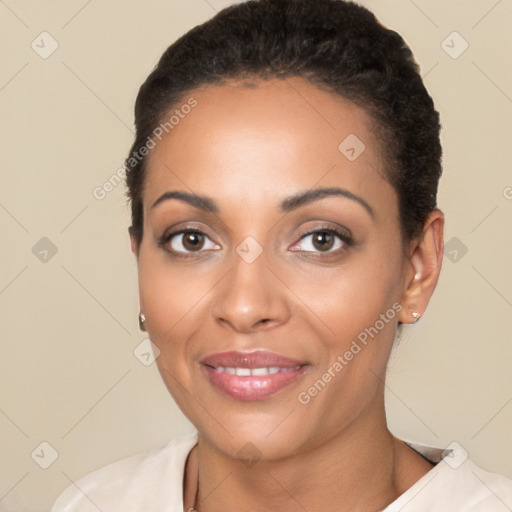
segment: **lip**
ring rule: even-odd
[[[258,350],[250,352],[231,351],[214,354],[201,361],[201,365],[212,385],[225,394],[236,399],[246,401],[262,400],[279,392],[296,382],[305,372],[309,366],[307,362],[283,356],[267,350]],[[253,370],[259,368],[271,368],[272,373],[260,375],[240,375],[228,373],[227,369],[240,369]]]

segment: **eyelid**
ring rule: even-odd
[[[189,225],[182,223],[178,223],[170,227],[169,227],[163,231],[162,235],[156,236],[157,240],[160,241],[165,239],[169,239],[173,236],[184,233],[189,232],[193,232],[201,234],[211,239],[211,238],[207,232],[208,231],[206,228],[193,225]]]

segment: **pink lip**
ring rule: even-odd
[[[210,382],[222,392],[235,399],[249,401],[260,400],[275,394],[297,381],[307,369],[307,363],[279,355],[269,351],[260,350],[251,352],[232,351],[215,354],[206,358],[201,362]],[[242,376],[228,373],[217,368],[244,368],[248,369],[265,368],[279,368],[278,372],[273,374]]]

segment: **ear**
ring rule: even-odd
[[[444,220],[444,215],[439,209],[435,209],[428,216],[421,236],[411,241],[409,248],[409,257],[405,274],[404,290],[401,302],[403,307],[398,317],[399,323],[413,323],[421,317],[426,309],[438,281],[442,264],[444,244],[443,240]]]
[[[140,244],[134,234],[134,230],[132,225],[128,229],[129,234],[130,238],[131,249],[132,253],[136,256],[137,260],[138,260]]]

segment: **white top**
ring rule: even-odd
[[[197,433],[174,439],[162,447],[142,452],[99,469],[83,477],[70,486],[60,495],[51,512],[158,512],[183,512],[183,481],[186,458],[197,441]],[[512,508],[512,481],[502,476],[485,471],[474,464],[461,446],[454,442],[445,450],[425,446],[407,441],[408,445],[436,465],[401,496],[381,512],[510,512]]]

